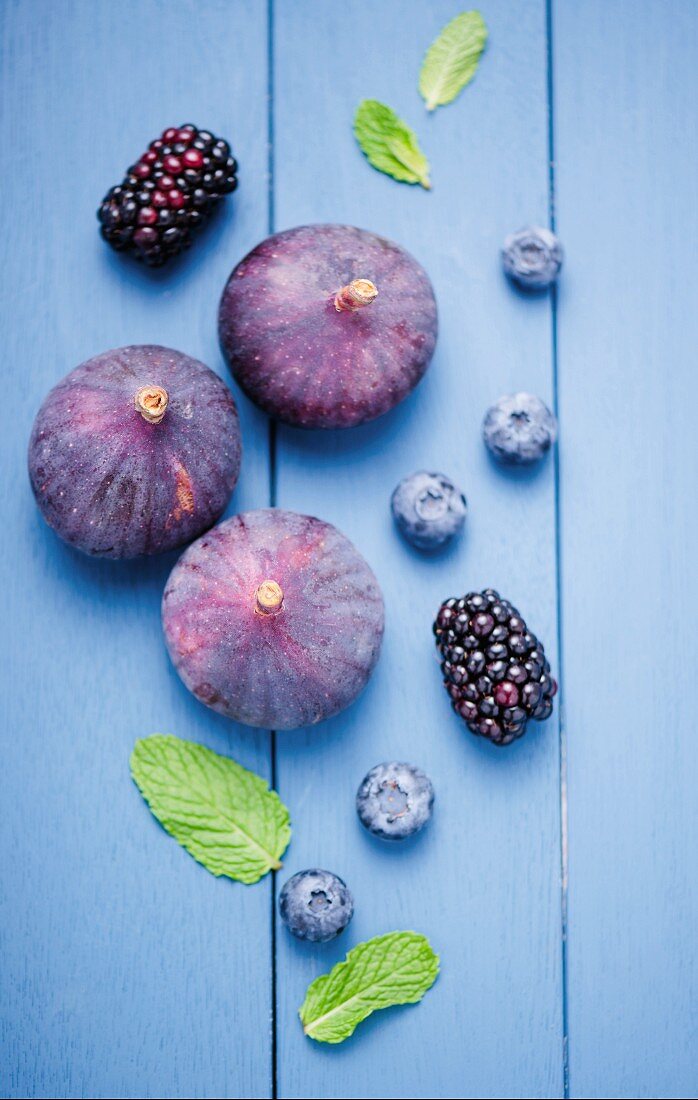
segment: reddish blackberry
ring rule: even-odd
[[[551,715],[557,684],[552,677],[543,646],[529,630],[519,612],[493,589],[489,588],[480,593],[470,593],[460,599],[449,598],[440,608],[433,626],[437,646],[441,654],[444,683],[454,709],[464,720],[472,732],[485,737],[498,745],[506,745],[524,734],[529,719],[544,720]]]
[[[150,266],[160,266],[191,244],[193,232],[201,225],[221,198],[235,189],[237,164],[227,142],[204,130],[199,130],[190,123],[178,128],[167,128],[129,169],[121,184],[110,189],[102,201],[97,213],[103,238],[116,250],[128,252]]]

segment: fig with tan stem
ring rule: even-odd
[[[251,399],[272,416],[293,425],[310,428],[342,428],[357,425],[381,415],[403,400],[419,382],[432,358],[437,336],[437,311],[432,285],[423,269],[401,246],[367,231],[343,225],[310,225],[275,234],[256,247],[233,271],[224,290],[219,309],[219,336],[234,376]]]
[[[177,351],[157,346],[129,346],[104,353],[77,367],[49,393],[35,420],[29,447],[29,472],[37,503],[49,525],[67,542],[89,554],[114,558],[130,558],[172,549],[200,535],[218,519],[230,497],[239,473],[241,446],[237,412],[231,395],[221,380],[203,364]]]
[[[162,610],[165,637],[170,656],[183,682],[200,701],[221,713],[249,725],[278,730],[314,724],[339,712],[351,703],[365,686],[378,658],[382,640],[384,616],[383,600],[376,578],[357,550],[335,527],[315,518],[275,509],[243,513],[224,522],[191,545],[174,568],[166,585]]]

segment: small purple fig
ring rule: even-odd
[[[174,549],[203,533],[221,516],[236,483],[241,459],[241,442],[237,412],[231,393],[218,376],[198,361],[170,348],[139,344],[105,352],[78,366],[50,391],[36,417],[29,442],[29,474],[37,503],[46,521],[63,540],[91,555],[113,558],[130,558]]]
[[[318,519],[286,511],[273,509],[242,513],[217,526],[188,548],[172,571],[164,593],[162,609],[164,633],[170,656],[183,682],[198,699],[219,712],[248,725],[273,729],[288,729],[316,723],[345,709],[363,689],[379,657],[384,625],[384,601],[376,577],[351,542],[334,527]]]
[[[226,284],[219,308],[219,334],[233,374],[245,393],[268,414],[286,423],[307,428],[346,428],[377,418],[403,400],[420,381],[432,358],[437,336],[437,311],[432,284],[422,267],[399,245],[364,230],[342,225],[311,225],[280,232],[262,242],[237,265]]]

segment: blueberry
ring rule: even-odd
[[[482,432],[485,443],[494,457],[503,463],[519,465],[529,464],[540,460],[557,438],[557,420],[540,398],[525,392],[502,396],[487,412],[483,421]]]
[[[279,899],[279,909],[281,918],[293,935],[300,939],[315,942],[325,942],[334,938],[343,930],[352,918],[354,907],[353,897],[343,880],[329,871],[318,869],[309,869],[295,874],[283,886]]]
[[[521,286],[533,289],[546,288],[557,279],[563,260],[563,249],[557,237],[549,229],[538,227],[529,227],[507,237],[502,248],[502,261],[505,273]]]
[[[363,825],[373,834],[387,840],[402,840],[420,830],[428,821],[431,816],[434,798],[434,791],[431,781],[426,774],[414,765],[396,762],[378,764],[370,770],[362,781],[357,792],[356,803],[357,812]]]
[[[433,550],[441,547],[460,531],[464,523],[467,509],[465,495],[443,474],[418,471],[403,479],[396,487],[391,498],[391,509],[395,522],[406,540],[421,550]]]

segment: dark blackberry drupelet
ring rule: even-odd
[[[120,185],[109,189],[97,212],[102,236],[115,250],[127,252],[150,266],[160,266],[192,244],[193,233],[200,227],[223,196],[234,191],[237,185],[237,163],[231,153],[228,143],[207,131],[187,124],[166,129],[158,140],[153,141],[136,164],[131,166]]]
[[[529,719],[542,721],[550,717],[557,688],[541,643],[528,629],[518,610],[491,588],[480,593],[470,593],[460,599],[450,597],[440,608],[433,626],[436,643],[442,658],[441,666],[445,685],[454,709],[464,720],[473,733],[485,737],[498,745],[506,745],[524,734]]]

